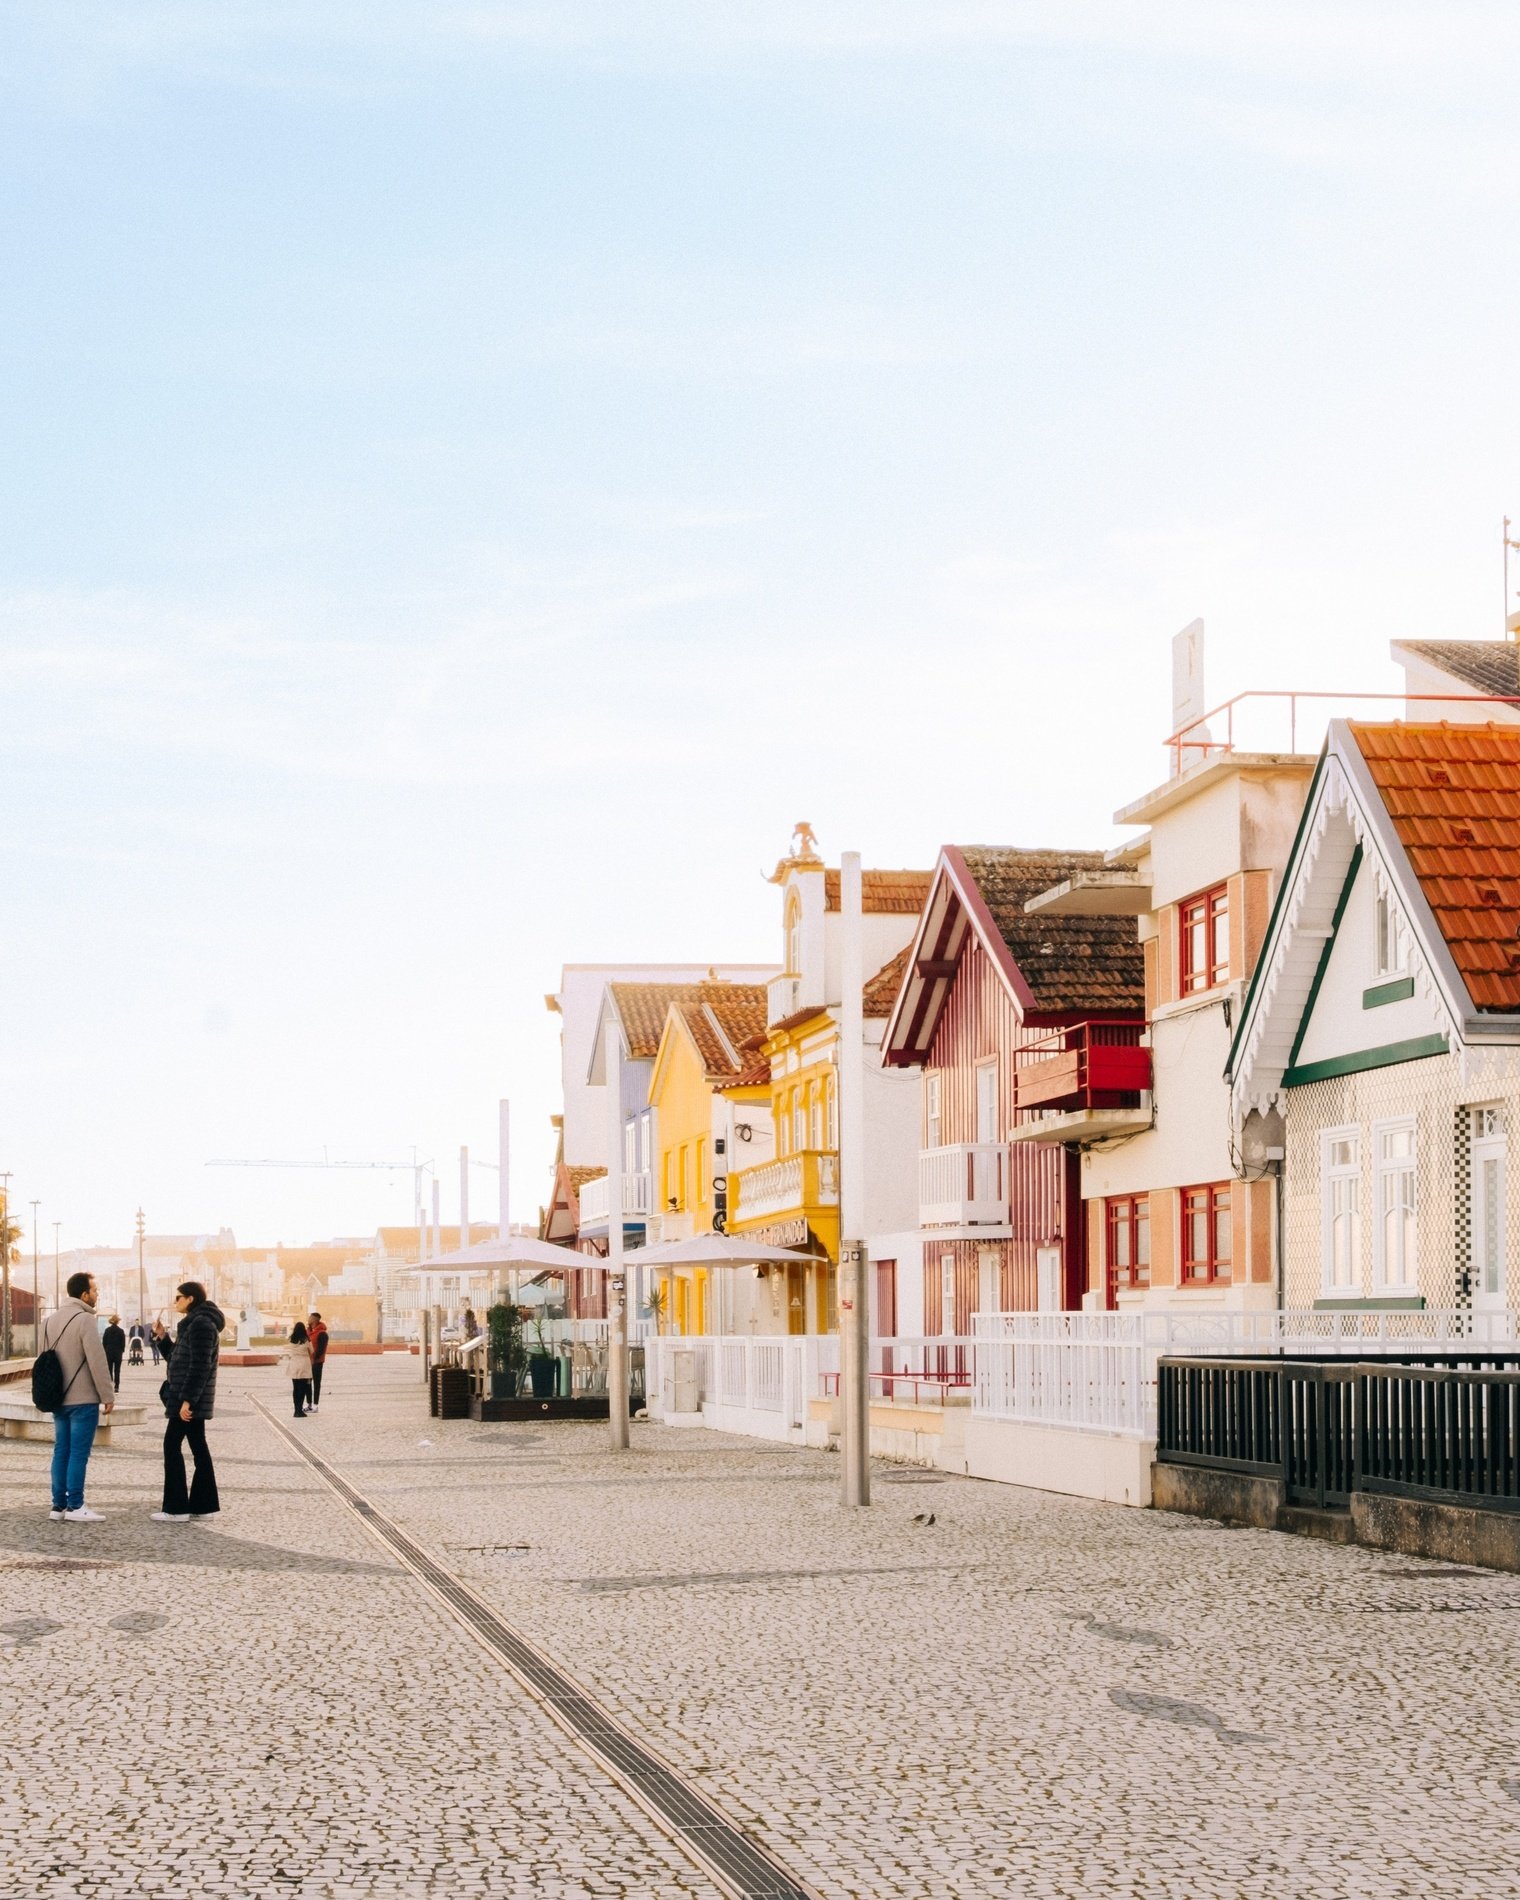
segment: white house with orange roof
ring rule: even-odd
[[[1240,1017],[1228,1063],[1238,1140],[1283,1155],[1284,1297],[1293,1309],[1418,1311],[1424,1331],[1438,1312],[1510,1335],[1520,1287],[1511,1240],[1520,1233],[1520,1172],[1513,1149],[1520,1130],[1520,728],[1514,721],[1428,724],[1334,722],[1316,772],[1258,966]]]

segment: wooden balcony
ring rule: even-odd
[[[971,1228],[1009,1231],[1009,1149],[1006,1143],[960,1143],[919,1151],[919,1219],[921,1228]],[[999,1237],[989,1230],[987,1238]]]
[[[1025,1114],[1033,1110],[1038,1119],[1020,1121],[1011,1132],[1012,1140],[1082,1140],[1084,1136],[1130,1132],[1150,1125],[1151,1049],[1142,1042],[1144,1023],[1088,1020],[1051,1031],[1048,1035],[1015,1051],[1015,1108]]]

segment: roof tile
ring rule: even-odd
[[[1481,1010],[1520,1010],[1520,724],[1369,724],[1348,723],[1474,1005]],[[1487,651],[1501,643],[1402,643],[1455,672],[1455,648],[1481,652],[1484,666],[1501,662]],[[1479,685],[1478,690],[1515,692],[1516,650],[1507,644],[1509,686]]]
[[[1024,910],[1026,900],[1084,871],[1105,869],[1106,861],[1102,851],[1004,848],[965,846],[960,853],[980,891],[997,928],[1032,991],[1036,1010],[1106,1009],[1139,1010],[1144,1006],[1143,954],[1134,916],[1031,915]]]

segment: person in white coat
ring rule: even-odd
[[[63,1402],[54,1414],[55,1437],[51,1469],[52,1519],[96,1523],[102,1518],[84,1504],[84,1489],[88,1462],[101,1415],[111,1413],[117,1396],[95,1312],[98,1292],[94,1276],[78,1271],[66,1283],[67,1298],[43,1323],[40,1349],[56,1351],[63,1376]]]
[[[304,1417],[309,1409],[312,1395],[312,1358],[307,1330],[304,1323],[298,1321],[293,1327],[289,1342],[278,1363],[284,1376],[291,1380],[294,1412],[296,1418]]]

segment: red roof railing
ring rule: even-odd
[[[1297,753],[1303,740],[1318,748],[1333,711],[1316,714],[1309,710],[1309,702],[1329,702],[1340,709],[1340,716],[1358,716],[1350,707],[1363,706],[1482,706],[1520,708],[1520,695],[1377,693],[1348,693],[1252,689],[1239,694],[1204,713],[1169,735],[1164,743],[1171,753],[1173,777],[1200,760],[1241,750]],[[1209,729],[1222,721],[1223,735]],[[1371,715],[1374,719],[1387,716],[1381,711]],[[1258,733],[1258,726],[1267,729],[1265,737]]]

